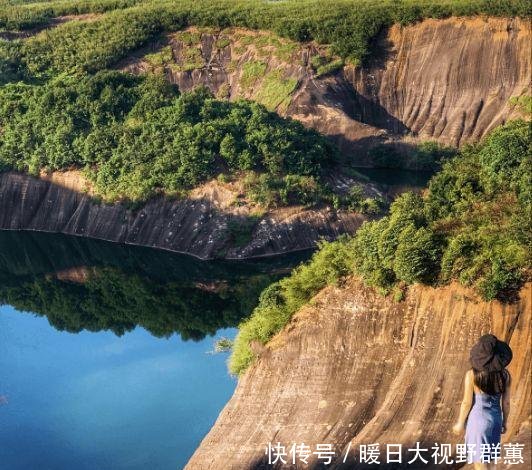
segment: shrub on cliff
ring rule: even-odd
[[[514,121],[498,128],[478,145],[468,147],[444,164],[442,170],[433,177],[424,196],[408,192],[399,196],[391,206],[389,215],[379,220],[364,223],[354,237],[322,244],[309,263],[299,267],[288,277],[266,290],[250,318],[241,324],[230,363],[232,373],[241,374],[256,357],[250,345],[254,341],[264,344],[286,324],[297,310],[327,285],[337,282],[347,275],[356,274],[365,282],[386,294],[405,284],[420,283],[435,285],[456,280],[467,286],[473,286],[484,300],[511,300],[530,274],[532,263],[530,256],[532,201],[532,154],[530,150],[530,124],[523,121]]]
[[[495,130],[480,144],[464,148],[461,153],[444,164],[442,170],[431,179],[425,198],[408,193],[401,196],[392,204],[389,217],[377,222],[366,223],[356,235],[354,243],[356,260],[354,271],[371,285],[387,290],[397,281],[433,283],[459,279],[463,284],[475,286],[484,299],[504,298],[509,292],[518,288],[523,280],[530,262],[527,249],[530,245],[531,187],[532,163],[530,149],[530,124],[523,121],[513,121]]]
[[[239,332],[235,340],[233,350],[228,367],[232,373],[238,375],[247,369],[255,357],[252,347],[253,341],[263,345],[285,326],[296,311],[306,303],[321,289],[327,285],[336,282],[350,273],[353,260],[353,256],[346,237],[334,242],[320,244],[320,249],[313,256],[310,262],[302,265],[295,269],[290,276],[273,284],[263,291],[260,297],[258,305],[249,319],[245,320],[239,327]]]
[[[413,225],[409,225],[401,233],[399,237],[394,262],[394,271],[398,280],[403,281],[407,284],[420,283],[429,283],[437,278],[441,253],[441,246],[437,237],[430,228],[424,227],[416,229]]]
[[[403,281],[408,284],[416,282],[430,282],[437,274],[442,245],[441,241],[431,229],[427,227],[427,221],[425,216],[423,199],[416,193],[405,193],[397,198],[390,208],[390,215],[380,220],[366,223],[359,230],[352,243],[355,260],[353,270],[365,279],[368,284],[387,292],[397,281]]]

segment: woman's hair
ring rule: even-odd
[[[498,371],[480,371],[473,368],[474,384],[483,392],[490,395],[496,395],[494,394],[504,393],[508,378],[508,373],[506,369]]]

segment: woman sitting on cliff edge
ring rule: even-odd
[[[510,388],[511,378],[510,374],[506,369],[512,358],[512,351],[508,344],[499,340],[494,335],[488,334],[481,337],[471,350],[470,357],[472,368],[466,372],[464,395],[461,406],[458,420],[453,429],[454,434],[461,434],[465,430],[465,442],[468,449],[468,463],[473,462],[475,470],[494,468],[494,456],[493,449],[498,443],[500,448],[501,434],[505,434],[510,407]]]

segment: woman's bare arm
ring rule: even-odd
[[[453,432],[456,434],[460,434],[464,430],[465,424],[473,402],[473,379],[471,369],[465,374],[464,393],[461,405],[460,410],[459,416],[457,421],[453,428]]]
[[[511,376],[509,372],[507,374],[507,378],[505,390],[502,396],[502,410],[503,414],[502,431],[503,435],[506,431],[508,418],[510,410]]]

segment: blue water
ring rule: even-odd
[[[235,338],[237,325],[253,311],[262,289],[284,276],[309,253],[255,262],[206,262],[168,252],[61,235],[0,231],[0,470],[175,470],[183,468],[233,393],[237,381],[227,373],[228,354],[211,354],[216,339],[222,337]]]
[[[156,338],[139,327],[121,337],[109,332],[82,332],[75,334],[58,331],[50,326],[46,318],[16,311],[7,305],[0,308],[0,470],[93,470],[180,469],[184,466],[234,391],[237,381],[228,375],[226,366],[227,354],[207,354],[212,349],[214,340],[211,336],[199,342],[182,341],[177,334],[167,339]],[[235,328],[218,331],[215,337],[235,337]]]

